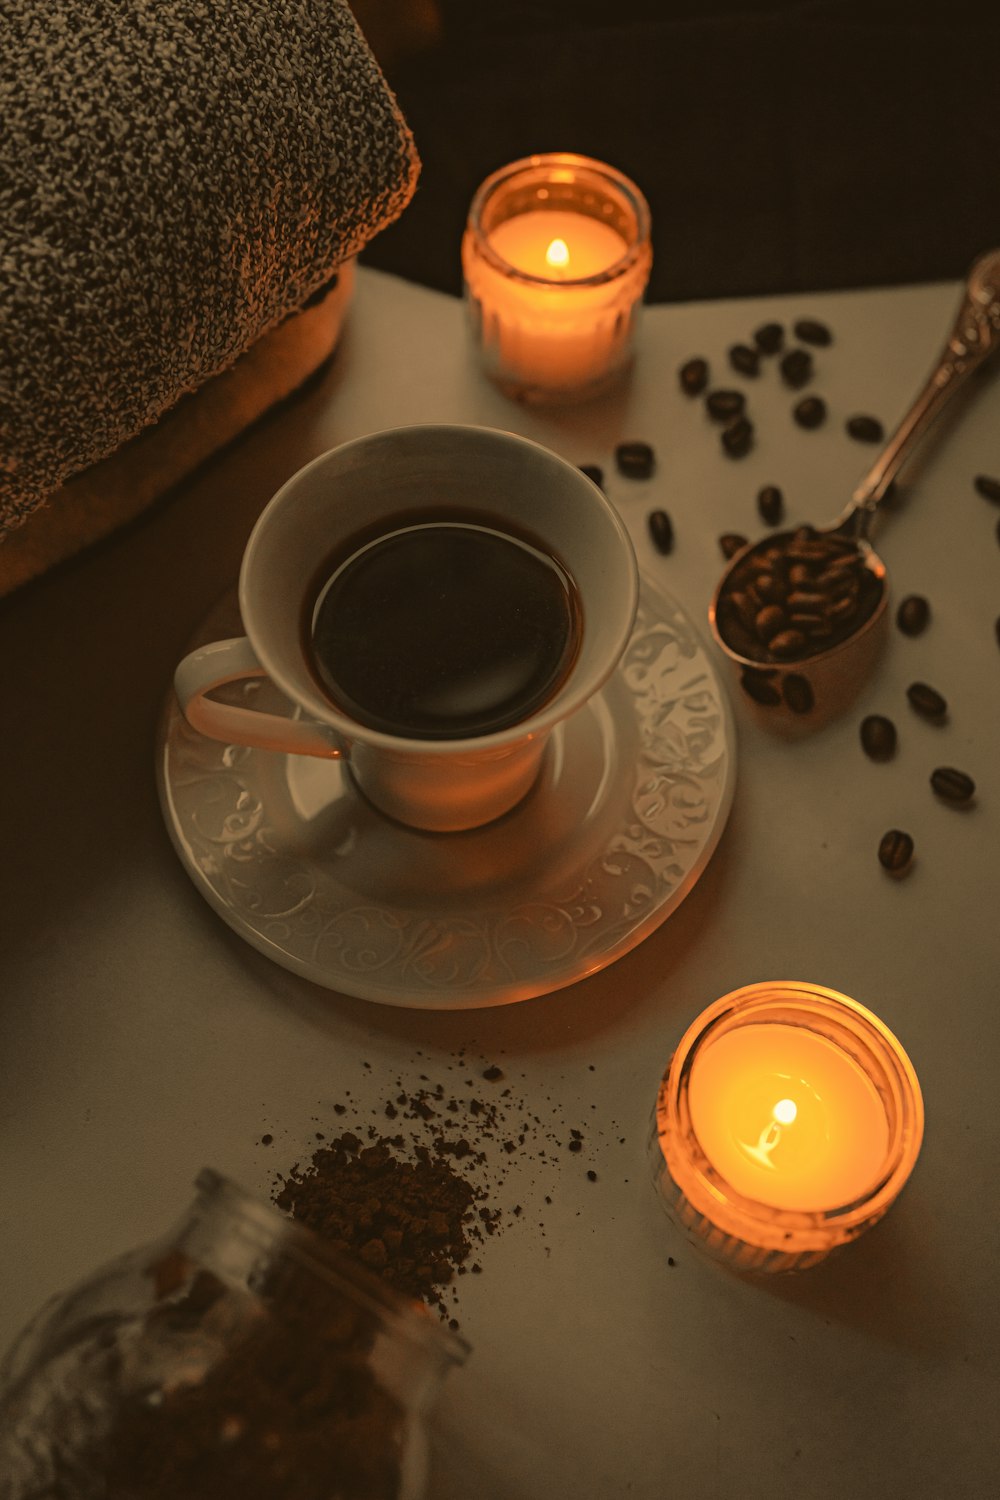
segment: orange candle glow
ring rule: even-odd
[[[466,298],[475,337],[489,373],[510,394],[527,400],[556,401],[597,393],[621,370],[629,360],[635,325],[651,262],[648,234],[648,208],[637,188],[613,169],[583,157],[559,154],[525,159],[488,178],[473,200],[462,248]]]
[[[710,1044],[692,1067],[689,1094],[692,1125],[708,1159],[723,1179],[743,1195],[772,1206],[811,1211],[838,1207],[859,1197],[876,1182],[885,1163],[889,1140],[885,1108],[871,1079],[846,1052],[826,1038],[794,1025],[767,1023],[742,1026]]]
[[[809,1266],[875,1223],[898,1195],[912,1170],[922,1141],[923,1109],[919,1083],[904,1050],[880,1020],[857,1002],[819,986],[779,982],[749,986],[716,1002],[687,1029],[661,1082],[652,1121],[650,1148],[654,1179],[669,1210],[713,1255],[745,1269],[786,1270]]]

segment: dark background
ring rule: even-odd
[[[565,149],[597,157],[632,176],[651,204],[654,254],[650,302],[959,279],[979,252],[1000,243],[1000,5],[979,0],[910,0],[548,0],[357,0],[353,8],[414,132],[424,167],[416,194],[403,216],[368,247],[363,262],[441,291],[461,294],[459,244],[470,200],[480,181],[500,165],[533,152]]]

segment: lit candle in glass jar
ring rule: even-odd
[[[853,1000],[817,986],[779,983],[750,986],[716,1003],[685,1033],[659,1089],[651,1136],[654,1177],[671,1210],[719,1257],[744,1268],[771,1270],[799,1268],[813,1263],[875,1223],[897,1196],[915,1163],[922,1136],[923,1110],[917,1078],[900,1044],[877,1018]]]
[[[486,179],[473,200],[462,248],[465,293],[472,331],[489,375],[509,394],[524,400],[554,403],[591,397],[607,388],[630,363],[637,320],[651,265],[648,206],[635,184],[607,165],[570,154],[549,154],[519,161]]]

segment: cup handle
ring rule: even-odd
[[[250,747],[331,759],[340,758],[344,753],[331,732],[316,724],[219,702],[205,696],[213,690],[229,682],[266,675],[248,639],[241,637],[218,641],[192,651],[177,666],[174,677],[175,692],[185,719],[199,733],[216,740]]]

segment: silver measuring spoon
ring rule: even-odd
[[[895,477],[947,404],[1000,344],[1000,248],[981,255],[971,267],[952,331],[922,388],[857,488],[844,512],[829,525],[775,533],[740,550],[730,561],[712,597],[708,618],[714,638],[734,669],[741,692],[778,727],[809,728],[825,722],[847,706],[873,665],[888,630],[888,581],[886,567],[869,542],[873,520]]]

